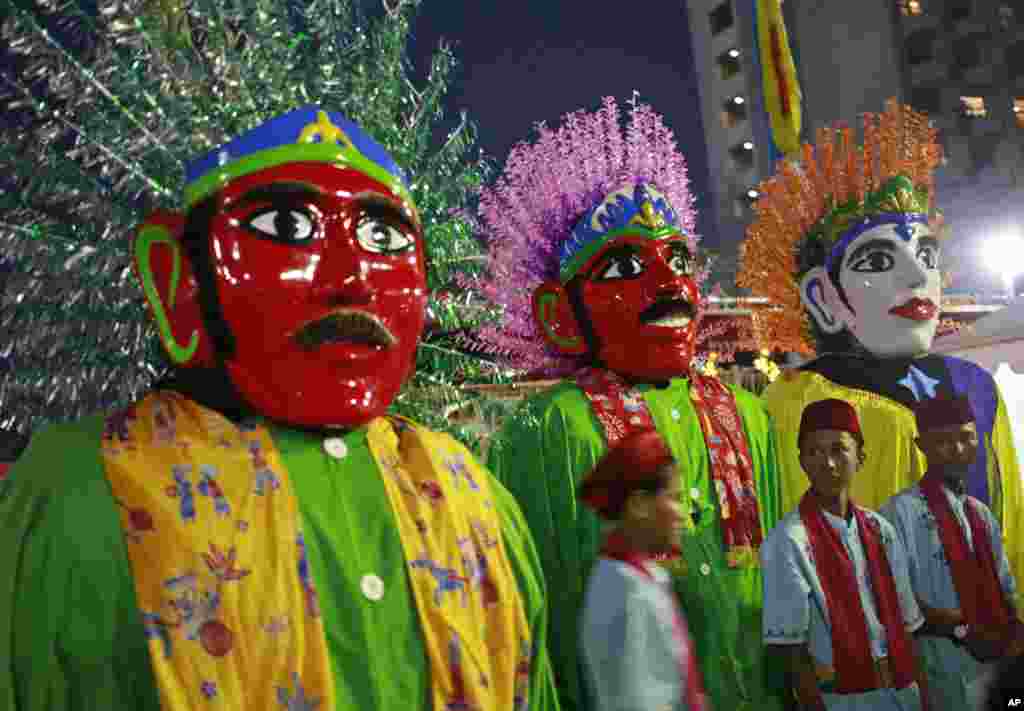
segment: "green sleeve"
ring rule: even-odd
[[[758,396],[739,388],[729,388],[733,391],[743,424],[755,474],[759,508],[764,538],[771,531],[785,513],[781,509],[781,500],[777,454],[778,446],[775,428],[765,404]]]
[[[585,708],[585,692],[578,651],[578,619],[590,566],[600,542],[600,526],[596,517],[577,503],[575,494],[576,479],[590,470],[604,451],[603,437],[593,423],[589,408],[580,400],[579,407],[568,406],[579,398],[561,387],[554,392],[529,400],[508,418],[489,450],[489,466],[519,504],[537,547],[548,588],[548,614],[551,622],[548,646],[562,710],[573,711]]]
[[[0,708],[16,711],[64,711],[102,709],[159,710],[159,706],[143,629],[136,604],[119,516],[104,475],[98,449],[102,424],[98,417],[73,424],[48,428],[37,435],[0,488],[0,592]]]
[[[548,614],[544,576],[539,556],[520,509],[506,489],[498,481],[491,481],[497,510],[503,525],[503,541],[524,600],[524,605],[533,636],[533,656],[530,673],[529,708],[534,711],[558,711],[559,705],[547,646]]]

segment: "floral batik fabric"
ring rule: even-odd
[[[367,439],[371,452],[380,467],[402,542],[431,670],[432,708],[441,711],[525,711],[528,707],[528,691],[533,648],[525,611],[500,533],[501,527],[490,489],[490,477],[466,449],[448,436],[424,430],[401,418],[378,418],[369,424]]]
[[[234,709],[334,709],[333,684],[323,627],[307,562],[296,501],[268,430],[259,425],[239,426],[175,393],[161,390],[106,420],[101,458],[120,513],[138,602],[145,629],[162,706],[166,711],[190,711],[212,706]],[[287,610],[292,634],[283,637],[261,633],[277,620]]]

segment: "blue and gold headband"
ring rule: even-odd
[[[337,112],[330,112],[316,106],[305,106],[271,119],[193,161],[186,163],[185,203],[187,209],[238,177],[281,164],[303,161],[325,162],[353,168],[384,184],[396,194],[412,203],[406,175],[384,148],[356,125]]]
[[[561,246],[559,258],[559,278],[564,284],[574,277],[581,266],[608,242],[623,234],[647,234],[654,239],[681,233],[681,229],[677,215],[665,197],[650,184],[642,181],[634,185],[626,185],[609,193],[601,202],[586,212],[576,224],[569,237]]]

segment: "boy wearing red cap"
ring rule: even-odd
[[[579,498],[611,526],[589,581],[581,623],[580,644],[594,711],[627,711],[643,709],[677,709],[681,711],[702,711],[707,708],[686,625],[673,593],[669,573],[659,566],[656,560],[676,556],[683,525],[682,491],[675,460],[659,433],[649,429],[632,435],[610,450],[581,484]]]
[[[856,412],[848,402],[832,399],[811,403],[802,413],[798,442],[801,465],[811,484],[796,510],[789,513],[768,536],[760,551],[764,584],[764,643],[788,657],[792,688],[800,709],[840,711],[914,711],[927,708],[922,691],[926,685],[916,659],[912,633],[925,622],[911,590],[905,553],[892,525],[876,513],[855,505],[849,493],[852,480],[864,463],[864,444]]]
[[[998,523],[988,506],[965,492],[965,478],[979,451],[979,438],[973,410],[967,397],[926,399],[913,407],[919,436],[915,442],[925,455],[929,466],[922,480],[891,498],[880,511],[895,527],[907,551],[911,585],[927,621],[921,631],[923,651],[932,692],[932,708],[938,711],[978,708],[983,701],[986,680],[991,677],[995,661],[1022,650],[1024,629],[1013,603],[1015,588]]]

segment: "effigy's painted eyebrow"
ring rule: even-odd
[[[307,183],[293,182],[275,182],[267,185],[257,186],[226,204],[233,207],[258,202],[277,202],[283,199],[293,200],[297,198],[313,199],[318,198],[325,193],[318,187]]]
[[[631,243],[625,243],[612,246],[597,254],[599,258],[595,260],[595,264],[602,262],[608,257],[627,256],[631,256],[639,253],[642,251],[640,247]]]
[[[845,262],[847,266],[857,260],[860,256],[869,251],[875,249],[882,249],[889,252],[895,252],[896,248],[892,240],[880,238],[874,238],[860,245],[846,258]]]
[[[620,257],[630,257],[638,254],[642,251],[638,246],[630,243],[624,243],[611,246],[598,251],[595,255],[588,260],[589,266],[583,276],[589,279],[593,277],[598,268],[604,264],[610,259]]]
[[[363,214],[394,223],[398,223],[410,230],[415,231],[419,229],[407,208],[393,199],[376,192],[362,192],[355,196],[355,201],[359,206]]]

